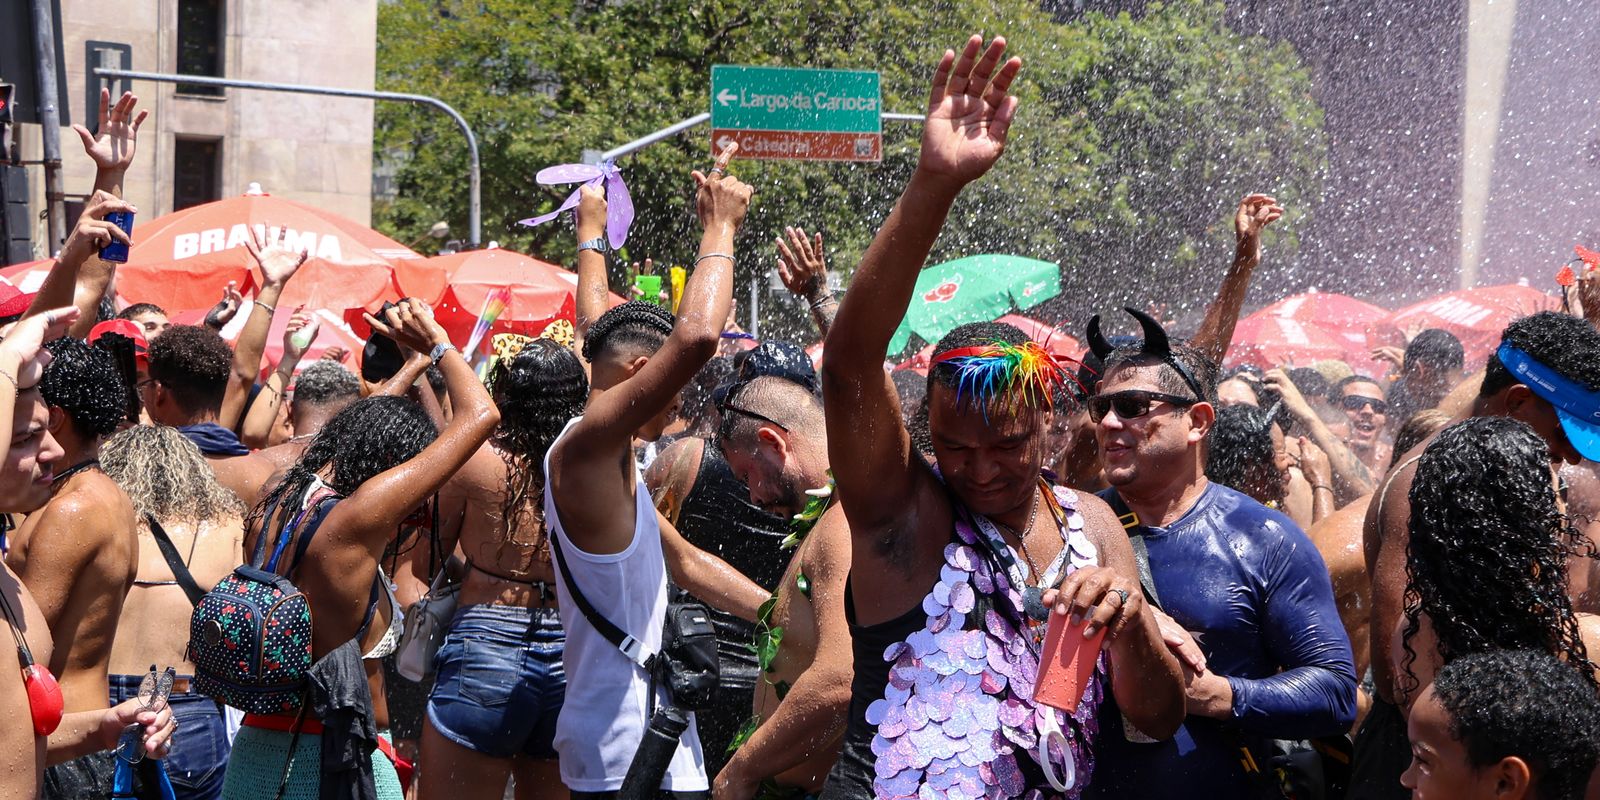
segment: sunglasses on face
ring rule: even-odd
[[[1128,390],[1104,395],[1097,395],[1089,399],[1088,406],[1089,416],[1093,422],[1099,423],[1109,411],[1114,411],[1119,419],[1128,420],[1143,417],[1149,413],[1156,402],[1164,402],[1184,409],[1199,402],[1193,399],[1169,394],[1139,390]]]
[[[1386,414],[1388,407],[1387,402],[1381,399],[1355,395],[1347,395],[1341,400],[1344,410],[1355,412],[1360,410],[1364,406],[1370,406],[1375,414]]]

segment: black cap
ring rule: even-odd
[[[810,358],[801,347],[793,343],[781,341],[764,341],[753,349],[739,353],[734,358],[734,372],[713,391],[713,401],[719,404],[737,387],[761,377],[772,377],[781,378],[801,386],[813,393],[819,392],[820,385]]]

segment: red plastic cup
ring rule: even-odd
[[[1070,713],[1076,711],[1095,668],[1106,631],[1103,627],[1087,640],[1082,634],[1089,621],[1073,625],[1067,616],[1051,611],[1049,618],[1033,700]]]

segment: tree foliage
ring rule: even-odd
[[[537,170],[630,140],[707,109],[710,66],[720,63],[875,69],[882,73],[885,110],[920,113],[939,49],[959,46],[971,32],[1002,33],[1026,63],[1015,91],[1023,101],[1008,153],[993,173],[965,192],[933,254],[934,261],[982,252],[1010,252],[1062,264],[1065,293],[1038,313],[1055,321],[1116,303],[1204,305],[1231,253],[1232,206],[1249,190],[1271,191],[1291,208],[1269,255],[1280,270],[1291,263],[1294,224],[1318,189],[1325,162],[1320,110],[1311,95],[1309,76],[1289,46],[1229,31],[1221,3],[1187,0],[1152,6],[1142,17],[1089,15],[1068,22],[1056,19],[1029,0],[782,3],[769,0],[389,0],[379,6],[378,88],[438,95],[461,111],[481,138],[485,237],[558,263],[570,263],[575,243],[570,222],[523,229],[514,221],[554,208],[570,189],[546,189],[532,181]],[[742,287],[774,264],[773,238],[788,224],[825,232],[834,268],[848,274],[915,166],[919,127],[886,121],[883,162],[875,165],[737,161],[735,170],[758,189],[740,244]],[[467,215],[466,152],[448,119],[382,103],[377,109],[377,157],[397,164],[395,200],[374,207],[378,227],[403,242],[418,238],[439,218],[463,235]],[[626,255],[680,264],[691,258],[696,241],[688,171],[709,164],[710,133],[703,127],[631,155],[620,162],[639,211]],[[798,305],[764,304],[766,322],[781,320],[794,339],[808,340]]]

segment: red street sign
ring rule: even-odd
[[[818,160],[876,162],[882,159],[882,137],[880,133],[806,132],[721,129],[713,129],[710,139],[712,153],[720,152],[728,142],[738,142],[738,157],[745,158],[788,160]]]

